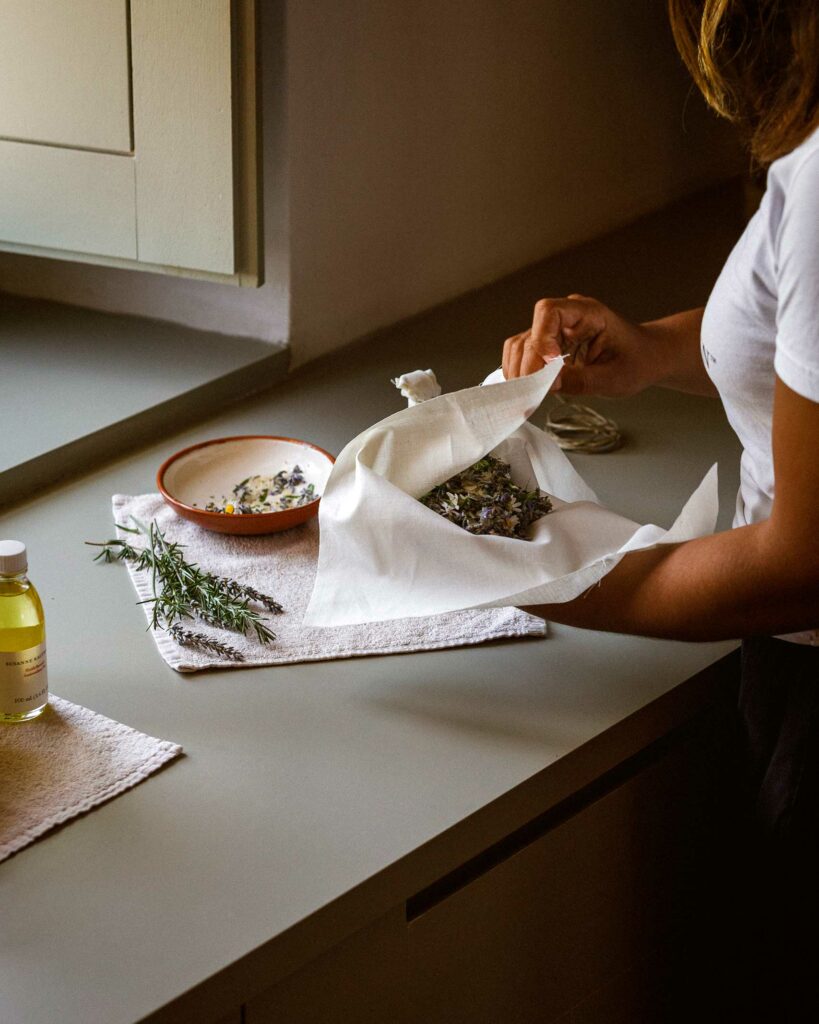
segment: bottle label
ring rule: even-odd
[[[48,691],[45,642],[22,651],[7,652],[0,651],[0,714],[5,715],[23,714],[41,706],[47,699]]]

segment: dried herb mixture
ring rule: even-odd
[[[494,535],[524,539],[532,523],[553,510],[550,499],[540,491],[521,488],[512,481],[510,466],[493,456],[486,456],[470,467],[441,484],[419,499],[428,508],[471,533],[481,535]]]
[[[235,486],[232,491],[232,498],[223,497],[217,502],[213,495],[205,507],[206,511],[234,514],[264,513],[283,510],[301,506],[313,501],[319,497],[314,484],[306,482],[302,469],[297,465],[290,470],[283,469],[273,476],[255,475],[248,477]]]

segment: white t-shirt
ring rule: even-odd
[[[764,199],[728,259],[708,300],[701,330],[702,355],[708,373],[720,393],[730,423],[742,443],[741,476],[734,526],[756,523],[769,518],[773,500],[772,422],[775,375],[799,395],[819,403],[819,129],[793,151],[770,165]],[[785,637],[799,642],[819,644],[819,630]]]

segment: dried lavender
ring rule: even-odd
[[[428,508],[471,533],[481,535],[493,535],[524,539],[531,524],[552,510],[551,500],[539,490],[526,490],[513,483],[509,465],[494,457],[487,455],[472,466],[441,484],[419,499]]]
[[[180,646],[192,647],[216,653],[229,660],[238,661],[245,661],[244,657],[241,652],[213,637],[186,629],[177,623],[169,628],[168,632]]]
[[[169,630],[180,643],[179,634],[183,635],[186,645],[203,647],[236,660],[234,649],[215,640],[206,644],[201,639],[206,634],[197,634],[177,626],[183,618],[195,618],[210,625],[245,634],[254,634],[259,643],[266,644],[277,639],[260,614],[249,605],[251,601],[261,604],[267,610],[279,615],[283,607],[271,597],[233,580],[203,571],[195,564],[185,561],[182,545],[168,541],[154,521],[147,527],[140,523],[134,528],[118,525],[125,532],[144,536],[148,542],[145,547],[137,547],[128,541],[117,538],[101,543],[85,542],[102,549],[94,558],[105,562],[128,561],[138,569],[151,571],[153,596],[143,603],[152,603],[151,628]]]
[[[239,583],[226,577],[219,577],[205,573],[204,577],[218,585],[222,586],[227,594],[234,597],[245,598],[260,604],[267,610],[276,614],[282,614],[284,610],[282,606],[271,597],[262,593],[251,587]]]
[[[232,488],[232,498],[222,497],[218,502],[213,495],[205,506],[205,510],[229,514],[254,514],[285,510],[307,504],[319,497],[313,483],[307,483],[301,467],[297,465],[290,471],[283,469],[273,476],[254,475],[246,478]]]

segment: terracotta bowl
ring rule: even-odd
[[[188,447],[169,457],[161,466],[157,475],[158,488],[167,504],[179,515],[207,529],[223,533],[257,535],[282,531],[303,523],[317,514],[320,498],[304,505],[284,510],[259,513],[234,514],[206,511],[204,507],[214,496],[217,501],[230,496],[237,483],[252,475],[274,475],[281,470],[300,466],[307,483],[313,483],[319,495],[323,492],[335,460],[328,452],[308,442],[290,438],[256,435],[213,439]]]

